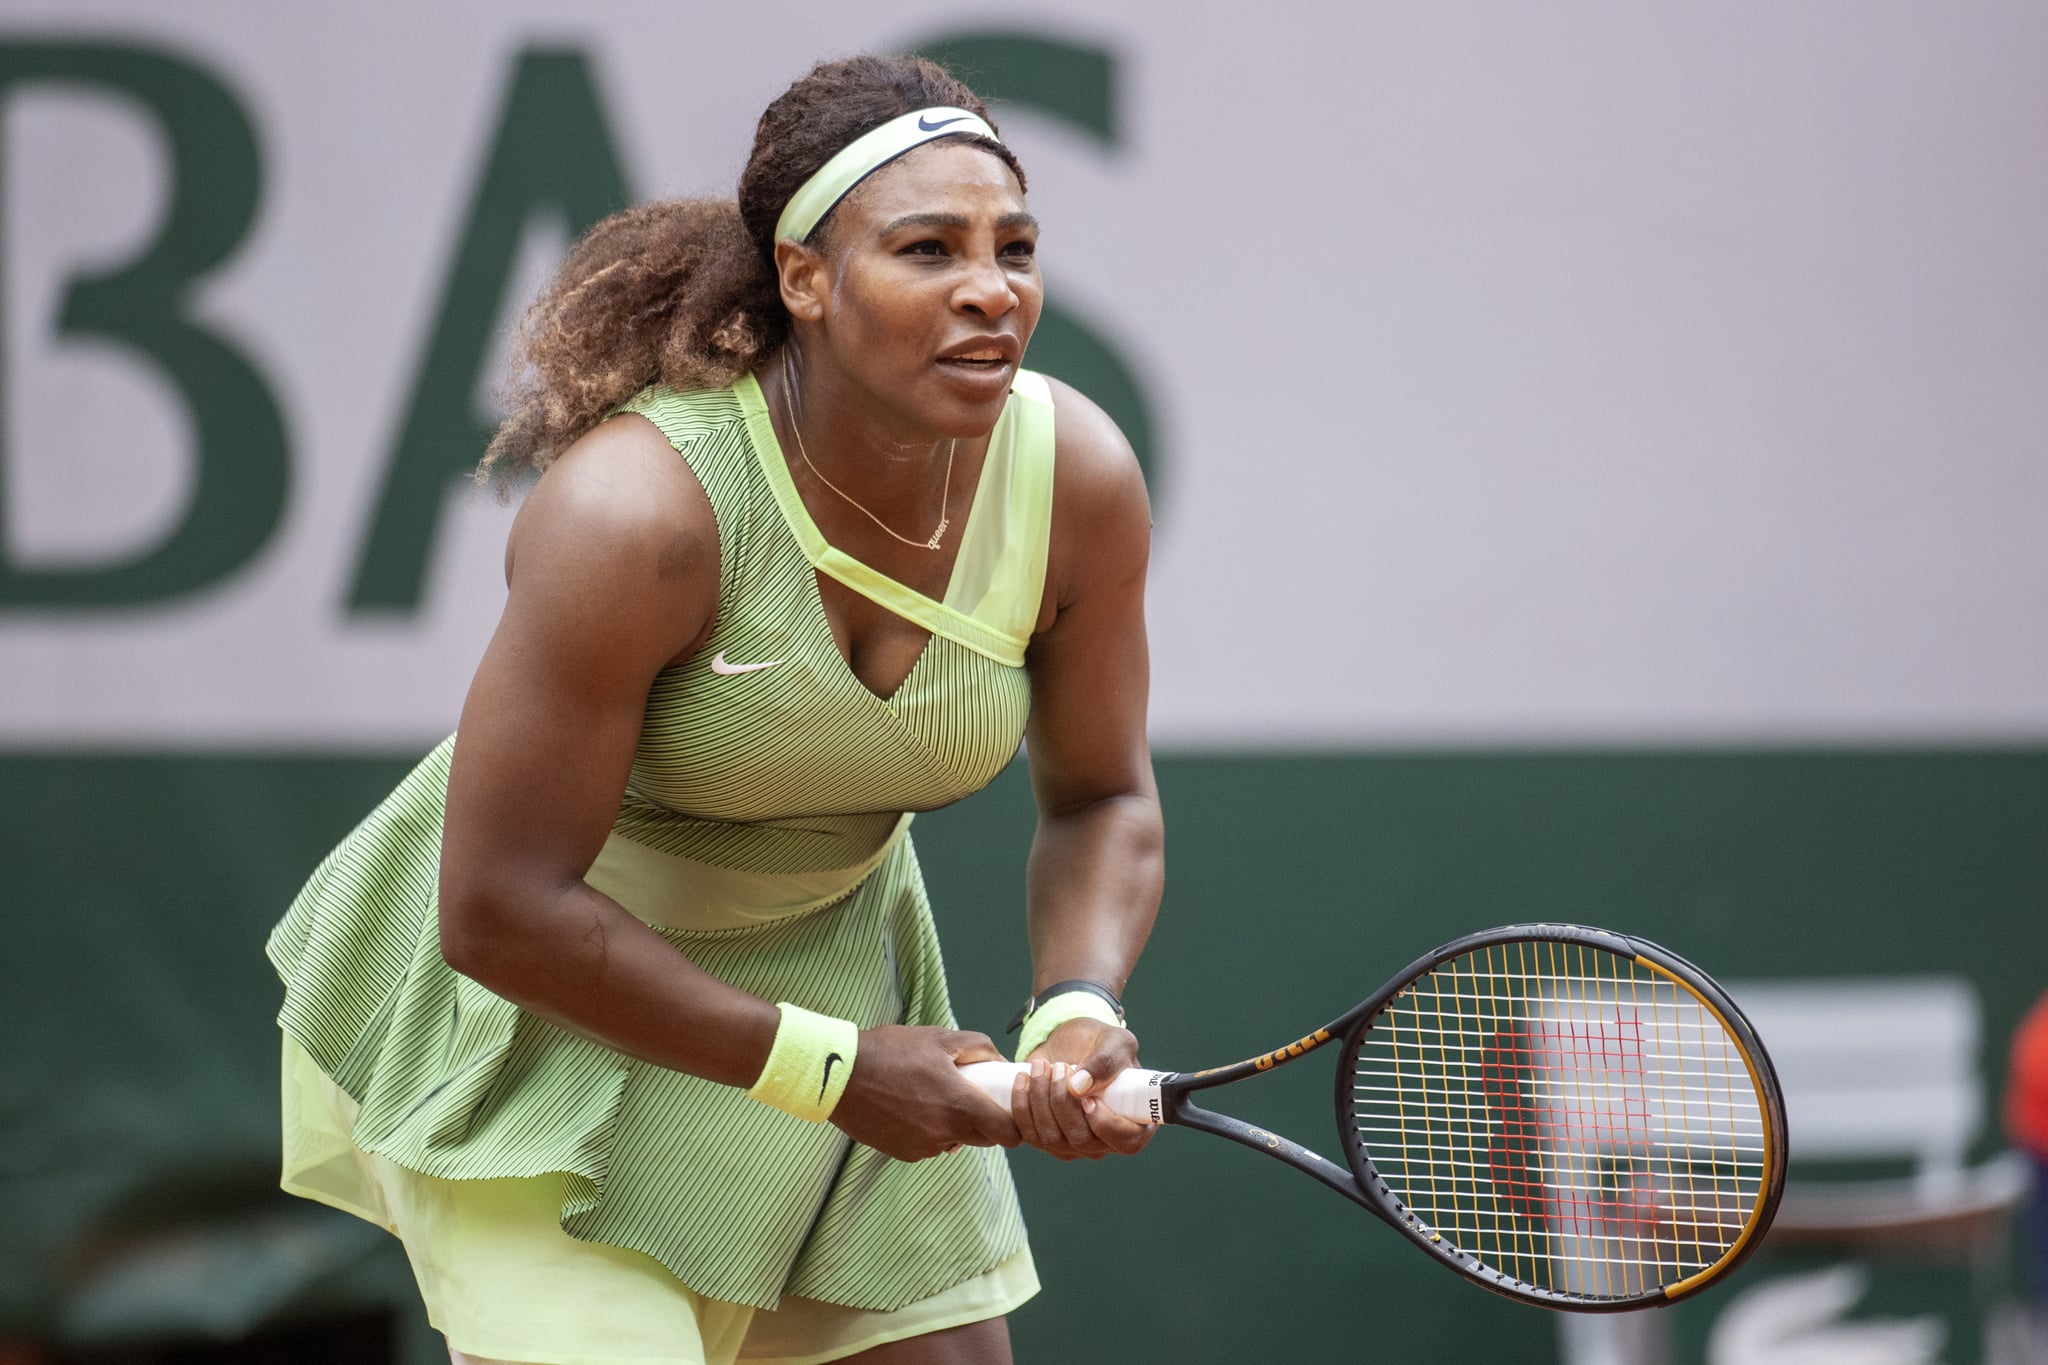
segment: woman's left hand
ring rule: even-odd
[[[1137,1041],[1130,1031],[1092,1019],[1078,1018],[1061,1025],[1029,1059],[1030,1069],[1013,1083],[1011,1111],[1024,1142],[1062,1160],[1097,1159],[1113,1153],[1134,1154],[1149,1142],[1155,1127],[1123,1118],[1096,1097],[1119,1072],[1137,1063]]]

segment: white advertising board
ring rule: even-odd
[[[1158,521],[1150,596],[1156,741],[1175,747],[2041,740],[2048,718],[2048,10],[2033,4],[1838,3],[1261,6],[1046,4],[986,14],[911,0],[710,8],[657,3],[302,6],[14,0],[0,24],[0,744],[16,747],[406,747],[446,732],[499,606],[506,509],[453,481],[483,428],[503,333],[611,172],[634,197],[729,190],[761,107],[816,56],[955,40],[996,62],[1003,126],[1030,172],[1052,296],[1123,369],[1147,412]]]

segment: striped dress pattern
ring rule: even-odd
[[[659,426],[706,490],[720,534],[719,603],[712,634],[691,660],[658,676],[614,831],[589,878],[708,971],[754,994],[875,1025],[953,1025],[940,952],[909,829],[910,813],[946,805],[986,786],[1017,752],[1031,701],[1022,660],[1043,591],[1053,463],[1052,399],[1043,378],[1022,372],[993,435],[944,600],[925,598],[825,545],[797,497],[758,386],[750,376],[718,392],[651,388],[625,407]],[[920,1300],[1000,1264],[1024,1246],[1024,1228],[1003,1152],[979,1147],[908,1165],[746,1098],[740,1090],[648,1065],[552,1026],[446,967],[439,949],[435,888],[452,737],[442,743],[320,864],[268,941],[286,990],[279,1026],[359,1106],[353,1147],[442,1180],[565,1174],[561,1225],[571,1236],[646,1252],[701,1295],[771,1309],[784,1293],[882,1312]],[[837,651],[817,588],[817,573],[834,577],[934,632],[905,682],[887,699],[867,690]],[[775,666],[716,673],[711,660]]]

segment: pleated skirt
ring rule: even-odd
[[[272,935],[268,949],[287,990],[279,1020],[287,1042],[287,1186],[393,1227],[391,1169],[432,1182],[537,1182],[565,1238],[647,1258],[696,1299],[774,1311],[785,1297],[885,1315],[978,1280],[1004,1312],[1036,1289],[1013,1185],[1000,1149],[969,1148],[918,1163],[895,1162],[824,1124],[809,1124],[748,1099],[739,1090],[649,1065],[554,1027],[447,968],[439,949],[436,894],[440,829],[450,744],[443,744],[323,862]],[[894,1023],[953,1027],[940,952],[905,818],[881,846],[848,868],[809,868],[772,876],[705,866],[614,835],[589,877],[706,970],[739,988],[874,1027]]]

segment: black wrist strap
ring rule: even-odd
[[[1101,984],[1089,980],[1076,979],[1058,982],[1027,998],[1025,1003],[1008,1024],[1006,1032],[1014,1034],[1031,1014],[1054,997],[1071,992],[1081,992],[1097,995],[1113,1008],[1120,1026],[1125,1018],[1124,1008],[1116,994]]]

